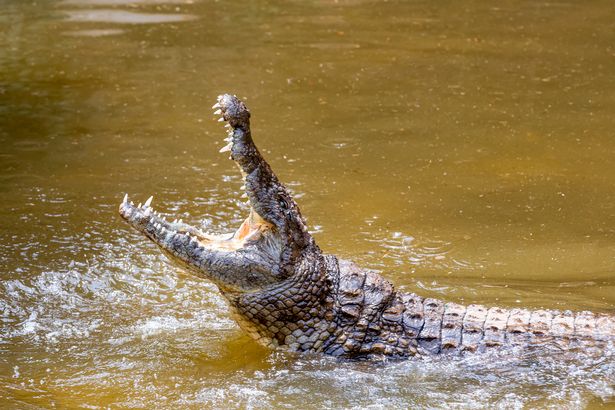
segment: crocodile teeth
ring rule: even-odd
[[[224,127],[229,128],[231,127],[231,125],[227,123],[227,124],[224,125]]]
[[[246,193],[244,193],[246,192],[242,193],[241,198],[247,198],[248,197]]]
[[[142,206],[142,205],[140,202],[138,205],[138,208],[141,208]]]
[[[233,135],[229,135],[228,137],[224,139],[225,140],[223,141],[232,142],[233,137],[231,136]]]
[[[214,113],[215,115],[219,115],[222,114],[222,110],[221,109],[217,109]]]
[[[232,147],[232,143],[229,143],[229,144],[220,149],[219,153],[220,152],[225,152],[230,151]]]
[[[177,222],[181,224],[182,223],[182,219],[178,219],[180,220]]]
[[[151,213],[151,208],[146,208],[145,213],[143,213],[147,216],[149,216]]]
[[[212,109],[220,108],[221,106],[217,101],[212,107]]]
[[[222,117],[218,119],[218,122],[222,122],[226,120]]]
[[[128,194],[126,193],[123,199],[122,203],[125,204],[128,202]]]
[[[153,198],[153,196],[150,196],[146,201],[144,204],[145,207],[149,207],[151,205]]]
[[[174,219],[173,224],[174,222],[174,224],[178,222],[178,219]]]
[[[130,205],[133,206],[134,206],[134,205],[133,201],[130,201]]]

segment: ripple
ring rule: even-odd
[[[433,239],[425,239],[419,240],[413,236],[402,232],[393,232],[386,237],[374,237],[372,232],[361,232],[365,237],[365,241],[378,244],[384,251],[382,258],[388,260],[391,264],[402,266],[407,263],[422,268],[446,270],[461,270],[478,269],[482,267],[482,263],[468,261],[454,256],[455,252],[455,244],[448,241]]]
[[[466,409],[519,408],[583,408],[588,404],[586,392],[608,403],[613,397],[613,352],[608,350],[603,358],[597,359],[579,352],[564,358],[560,352],[512,350],[459,357],[431,357],[398,363],[375,364],[371,363],[341,362],[330,358],[313,355],[295,355],[287,353],[275,353],[270,356],[270,367],[252,372],[238,373],[219,383],[202,378],[196,391],[182,395],[180,404],[214,407],[223,407],[231,402],[234,406],[263,408],[269,405],[267,398],[275,397],[276,406],[283,408],[304,407],[306,394],[310,395],[310,402],[314,407],[359,409],[416,408],[421,409],[439,407]]]
[[[309,47],[318,49],[327,50],[336,50],[353,49],[357,49],[361,47],[360,44],[354,43],[341,43],[343,42],[335,43],[328,43],[325,42],[321,43],[312,43],[308,44]]]
[[[134,328],[134,332],[143,338],[162,333],[172,333],[182,329],[186,329],[202,327],[204,323],[207,324],[207,328],[213,330],[231,329],[235,327],[234,321],[226,320],[219,320],[216,315],[210,312],[203,312],[204,314],[191,319],[184,319],[173,316],[156,316],[140,321]]]

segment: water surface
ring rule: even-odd
[[[614,405],[615,367],[612,352],[599,356],[523,353],[431,359],[390,364],[344,363],[328,358],[267,350],[256,345],[235,326],[215,286],[182,273],[153,246],[122,222],[115,211],[125,191],[142,200],[154,193],[157,209],[211,230],[230,231],[245,217],[246,208],[238,194],[241,183],[235,166],[218,152],[225,134],[209,110],[219,92],[231,92],[245,98],[253,114],[253,136],[280,177],[292,189],[321,248],[379,271],[400,289],[459,302],[611,312],[615,311],[615,50],[615,10],[609,1],[569,2],[380,2],[362,1],[262,2],[71,0],[30,2],[7,0],[0,12],[0,273],[0,405],[9,408],[319,408],[578,408]]]

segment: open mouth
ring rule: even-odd
[[[266,221],[256,212],[251,203],[249,215],[235,232],[220,235],[207,233],[178,219],[170,222],[152,207],[152,196],[142,204],[135,205],[126,194],[119,208],[120,215],[133,226],[159,245],[166,249],[165,244],[177,244],[188,245],[204,249],[230,252],[239,250],[257,242],[264,235],[271,231],[272,225]],[[244,113],[229,112],[234,106],[229,107],[224,104],[224,96],[220,96],[217,103],[211,108],[216,110],[214,114],[223,115],[218,121],[229,121],[224,126],[231,129],[228,136],[225,140],[227,144],[219,152],[231,151],[234,145],[233,138],[234,129],[242,125],[236,117]],[[244,184],[242,188],[246,189],[245,173],[243,171]]]
[[[287,277],[293,273],[295,259],[300,258],[301,254],[316,246],[308,231],[297,205],[286,188],[280,182],[259,152],[252,140],[249,121],[250,113],[246,107],[236,96],[225,94],[218,97],[218,102],[212,107],[222,116],[219,121],[226,122],[229,132],[223,152],[229,151],[231,159],[239,166],[243,178],[245,194],[249,198],[250,214],[235,232],[221,235],[210,234],[179,220],[169,221],[153,209],[151,196],[144,204],[135,205],[126,195],[119,208],[119,213],[128,223],[151,240],[183,267],[198,275],[209,278],[228,291],[245,291],[258,289]]]

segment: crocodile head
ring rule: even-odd
[[[208,234],[195,227],[177,220],[170,222],[153,209],[151,196],[144,204],[136,205],[125,196],[119,208],[120,215],[131,225],[161,248],[171,259],[193,273],[213,281],[226,294],[252,292],[281,281],[293,275],[293,268],[306,252],[320,252],[308,231],[297,206],[284,186],[280,183],[258,151],[252,140],[250,130],[250,113],[238,98],[227,94],[219,96],[214,108],[222,116],[219,121],[226,121],[229,132],[223,152],[229,151],[231,157],[240,168],[244,181],[244,188],[250,204],[249,215],[236,231],[221,235]]]

